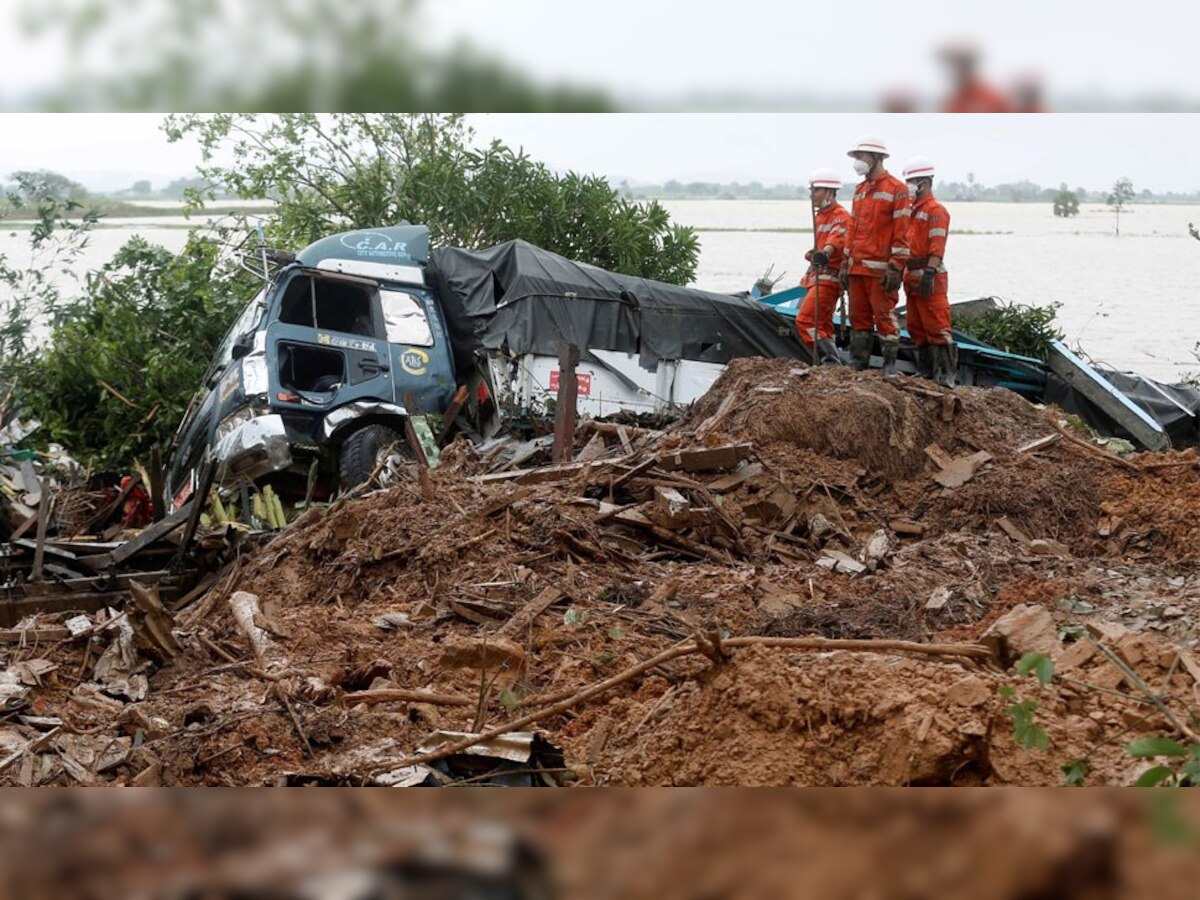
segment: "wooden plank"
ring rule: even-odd
[[[1020,544],[1025,545],[1030,544],[1030,538],[1006,517],[1001,517],[996,520],[996,526],[1012,539]]]
[[[582,463],[594,461],[603,455],[606,450],[606,446],[604,438],[601,433],[593,433],[592,437],[580,452],[575,461]]]
[[[141,481],[141,475],[134,475],[125,486],[121,489],[113,500],[89,519],[79,528],[78,533],[83,534],[90,533],[95,527],[104,525],[116,511],[120,509],[130,493]]]
[[[526,630],[539,615],[567,596],[562,590],[557,587],[551,586],[544,589],[530,600],[496,631],[497,636],[511,636],[520,634]]]
[[[748,457],[752,450],[752,444],[747,443],[725,445],[718,447],[682,451],[672,454],[659,456],[660,467],[666,471],[676,471],[697,472],[732,469],[742,460]]]
[[[437,446],[444,447],[453,429],[458,416],[469,396],[469,391],[467,385],[463,384],[457,390],[450,404],[443,415],[442,425],[436,440]]]
[[[96,571],[108,568],[120,563],[179,528],[188,520],[194,510],[203,508],[197,499],[207,495],[200,492],[172,514],[145,529],[134,538],[121,544],[118,548],[108,553],[79,558],[79,564]]]
[[[569,463],[532,469],[521,469],[476,476],[474,480],[479,484],[500,483],[507,481],[514,481],[520,484],[538,484],[572,479],[578,475],[586,468],[591,468],[594,474],[606,471],[617,466],[626,460],[622,459],[606,461],[595,461],[579,463]]]
[[[52,500],[46,482],[42,481],[41,494],[38,512],[37,534],[36,545],[33,567],[29,577],[30,581],[37,582],[42,580],[46,536]]]
[[[715,413],[703,422],[696,430],[696,436],[701,439],[720,425],[732,408],[736,397],[735,393],[730,393],[723,398]]]
[[[1015,450],[1019,454],[1033,452],[1057,443],[1061,438],[1061,434],[1055,433],[1031,441],[1023,445]]]
[[[1090,401],[1147,449],[1160,450],[1169,446],[1170,442],[1161,425],[1107,381],[1071,351],[1060,341],[1053,341],[1048,360],[1048,367],[1069,385]]]
[[[72,636],[70,630],[64,627],[45,627],[41,628],[19,629],[8,629],[0,631],[0,644],[29,644],[69,640]]]
[[[53,613],[67,611],[94,612],[106,607],[119,605],[129,594],[125,591],[113,591],[82,594],[51,594],[0,601],[0,627],[13,628],[24,618],[35,613]]]
[[[11,534],[10,540],[15,541],[23,536],[38,520],[38,514],[34,513],[24,519]]]
[[[573,444],[577,420],[577,405],[578,379],[576,370],[580,357],[578,345],[564,343],[559,345],[559,382],[556,398],[552,453],[552,462],[557,463],[569,462],[573,456]]]

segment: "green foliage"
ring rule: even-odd
[[[957,324],[959,328],[983,343],[1005,351],[1044,360],[1049,356],[1051,341],[1062,340],[1064,334],[1055,324],[1057,313],[1062,304],[1055,301],[1045,306],[1028,306],[1000,301],[996,308]]]
[[[1089,766],[1085,761],[1079,760],[1070,760],[1062,765],[1062,769],[1064,777],[1064,786],[1082,786],[1089,771]]]
[[[8,197],[12,207],[34,220],[30,233],[30,263],[22,268],[14,267],[4,254],[0,254],[0,398],[28,378],[27,364],[36,351],[40,336],[35,326],[37,322],[54,321],[59,314],[64,291],[77,281],[76,271],[79,259],[88,247],[91,230],[96,222],[96,213],[90,209],[70,219],[68,215],[79,210],[78,203],[47,198],[31,201],[18,194]]]
[[[1122,178],[1114,183],[1112,191],[1107,197],[1106,202],[1109,206],[1119,213],[1123,207],[1131,203],[1136,195],[1131,182],[1129,178]]]
[[[80,203],[88,198],[88,192],[84,186],[58,173],[43,169],[19,171],[11,173],[12,184],[6,186],[6,192],[13,203],[35,204],[48,201]]]
[[[1054,663],[1052,659],[1044,654],[1036,652],[1031,652],[1026,654],[1016,663],[1015,670],[1018,675],[1026,675],[1031,672],[1035,674],[1040,684],[1044,686],[1052,679],[1054,672]]]
[[[622,198],[603,178],[570,173],[562,175],[497,141],[479,149],[461,116],[430,114],[283,114],[267,117],[239,114],[169,116],[163,127],[172,142],[189,136],[199,141],[205,161],[200,176],[242,198],[273,198],[278,202],[277,219],[270,228],[272,241],[294,249],[338,230],[388,226],[403,220],[429,225],[434,245],[476,248],[520,238],[574,260],[633,275],[684,285],[694,277],[700,247],[693,229],[672,224],[667,211],[656,202],[638,203]]]
[[[1119,219],[1122,209],[1136,197],[1131,181],[1127,178],[1123,178],[1115,182],[1112,191],[1106,199],[1106,203],[1113,209],[1116,215],[1116,232],[1119,236]]]
[[[102,269],[89,277],[83,294],[57,307],[49,344],[27,361],[27,373],[17,393],[23,405],[44,422],[39,438],[63,444],[82,463],[126,469],[156,442],[166,447],[195,391],[214,350],[254,287],[247,275],[218,265],[220,244],[193,235],[178,255],[138,238],[130,239]]]
[[[35,101],[48,108],[269,110],[451,110],[529,112],[602,112],[613,107],[603,90],[585,85],[547,83],[464,38],[447,47],[436,46],[418,0],[368,4],[321,0],[180,0],[170,3],[153,0],[17,0],[26,33],[69,61],[59,81],[33,95]]]
[[[1055,195],[1053,203],[1053,212],[1056,217],[1072,217],[1079,214],[1079,199],[1077,194],[1071,190],[1062,189]]]
[[[1200,786],[1200,744],[1184,745],[1170,738],[1159,737],[1137,738],[1126,746],[1126,751],[1135,758],[1144,759],[1164,757],[1173,761],[1169,764],[1160,763],[1147,770],[1134,782],[1135,787],[1169,786],[1173,787]]]
[[[1018,744],[1027,749],[1045,750],[1048,745],[1048,735],[1035,721],[1034,713],[1037,707],[1036,701],[1031,700],[1026,700],[1011,705],[1006,709],[1014,722],[1014,737]]]

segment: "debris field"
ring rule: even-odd
[[[1058,785],[1069,769],[1084,784],[1130,784],[1156,762],[1126,752],[1128,741],[1154,735],[1197,744],[1200,674],[1194,624],[1200,611],[1200,459],[1194,451],[1117,457],[1071,429],[1054,409],[1036,408],[1006,390],[942,389],[930,383],[777,360],[734,360],[708,394],[679,421],[661,430],[609,422],[579,422],[571,461],[552,465],[459,440],[443,449],[439,466],[305,512],[279,533],[249,536],[200,527],[191,558],[197,586],[166,591],[128,571],[98,612],[56,606],[1,631],[0,777],[8,784],[351,785],[535,783],[597,785]]]

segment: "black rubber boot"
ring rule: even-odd
[[[898,376],[897,365],[897,361],[899,346],[899,340],[894,338],[892,339],[881,339],[881,343],[883,362],[882,373],[884,378],[889,379],[894,379]]]
[[[840,357],[838,355],[835,341],[831,339],[822,339],[817,341],[817,350],[821,365],[826,366],[838,366],[842,364]]]
[[[934,357],[934,366],[935,380],[940,384],[948,388],[954,388],[956,384],[957,366],[957,348],[954,343],[940,345],[933,345]]]
[[[870,330],[862,330],[856,329],[852,331],[850,342],[850,352],[853,368],[857,371],[866,371],[870,365],[870,357],[874,332]]]
[[[917,349],[917,372],[918,376],[932,381],[935,377],[933,355],[933,351],[931,345],[923,345]]]

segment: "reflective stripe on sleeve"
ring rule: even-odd
[[[886,261],[864,260],[860,263],[865,267],[875,269],[886,269],[888,264]]]
[[[909,256],[910,252],[908,248],[905,247],[893,246],[891,250],[892,255],[899,256]]]
[[[927,233],[929,237],[936,237],[940,236],[943,237],[947,236],[947,229],[943,228],[933,228],[929,229]]]

